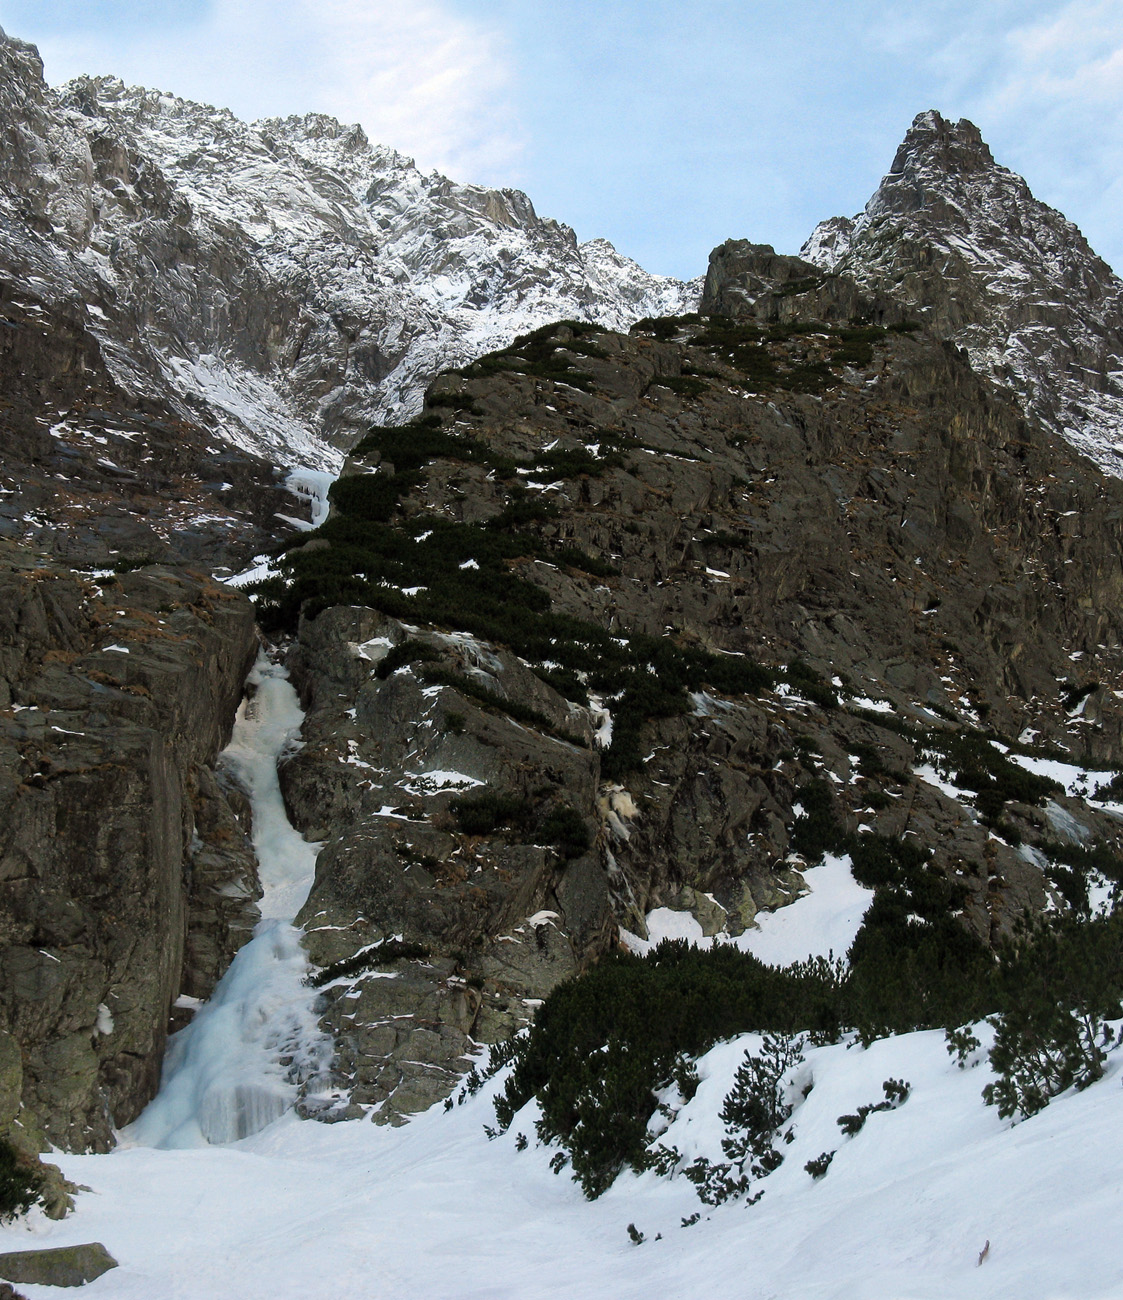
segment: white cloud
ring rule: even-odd
[[[1123,12],[1114,0],[1109,4],[1099,0],[1074,0],[1047,20],[1015,27],[1006,36],[1004,66],[994,93],[995,102],[1013,106],[1044,98],[1047,102],[1068,104],[1074,108],[1105,106],[1123,109]]]
[[[508,94],[510,80],[505,46],[499,32],[463,16],[439,0],[214,0],[205,19],[171,33],[139,30],[43,37],[39,45],[53,83],[83,73],[112,73],[126,80],[227,107],[245,119],[320,110],[348,122],[360,121],[372,139],[415,156],[422,167],[435,167],[464,179],[477,179],[510,169],[522,148]]]

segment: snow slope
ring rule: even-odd
[[[684,939],[699,947],[710,947],[714,943],[728,943],[770,965],[782,966],[816,957],[843,959],[857,934],[874,892],[858,884],[853,878],[849,856],[827,855],[820,865],[802,871],[810,892],[783,907],[757,913],[754,925],[733,938],[726,934],[704,938],[702,926],[691,913],[662,907],[646,914],[647,940],[623,931],[627,949],[641,956],[651,951],[664,939]]]
[[[600,1201],[587,1203],[573,1182],[549,1171],[550,1151],[534,1146],[531,1114],[518,1115],[508,1134],[489,1143],[482,1126],[493,1121],[487,1090],[449,1114],[434,1109],[400,1130],[357,1122],[326,1126],[288,1118],[233,1146],[174,1151],[133,1148],[107,1156],[59,1158],[67,1175],[90,1186],[71,1220],[3,1229],[6,1248],[101,1239],[121,1263],[86,1290],[94,1300],[304,1300],[311,1294],[376,1295],[385,1300],[532,1300],[536,1297],[603,1296],[692,1300],[700,1293],[813,1300],[973,1300],[977,1298],[1115,1300],[1123,1293],[1123,1267],[1116,1236],[1123,1185],[1118,1165],[1123,1123],[1119,1056],[1112,1055],[1106,1077],[1082,1094],[1061,1097],[1037,1117],[1011,1128],[980,1100],[987,1066],[960,1071],[946,1054],[940,1034],[928,1032],[852,1048],[841,1045],[810,1050],[800,1078],[815,1085],[793,1114],[795,1138],[759,1203],[706,1208],[684,1178],[624,1175]],[[664,1137],[684,1151],[720,1157],[717,1110],[751,1036],[715,1047],[700,1063],[701,1088]],[[901,1109],[871,1116],[856,1137],[842,1138],[836,1118],[881,1097],[883,1079],[907,1079],[913,1090]],[[829,1149],[838,1151],[825,1178],[813,1182],[802,1165]],[[639,1248],[626,1235],[629,1222],[648,1237]],[[514,1146],[519,1131],[533,1139],[523,1154]],[[32,1300],[54,1293],[30,1286]]]

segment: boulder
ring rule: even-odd
[[[0,1277],[16,1283],[70,1287],[80,1286],[92,1281],[119,1265],[103,1245],[97,1242],[71,1246],[16,1252],[0,1253]]]

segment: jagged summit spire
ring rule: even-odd
[[[889,171],[889,177],[907,174],[913,168],[924,165],[936,165],[946,172],[968,172],[984,170],[995,166],[994,159],[977,126],[965,118],[953,124],[933,108],[917,115],[897,151]]]
[[[950,122],[933,109],[916,116],[884,178],[860,215],[821,222],[801,251],[808,262],[852,276],[864,290],[891,294],[934,331],[966,348],[977,369],[1014,390],[1030,413],[1115,474],[1123,473],[1123,284],[1089,246],[1080,231],[1060,213],[1035,198],[1023,177],[996,162],[977,127],[969,121]]]

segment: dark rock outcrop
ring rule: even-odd
[[[435,384],[429,413],[473,451],[429,460],[391,522],[407,555],[438,525],[509,529],[525,543],[504,568],[548,594],[552,611],[621,640],[645,635],[711,662],[760,661],[787,676],[776,688],[740,694],[699,681],[684,712],[654,711],[632,770],[604,780],[599,746],[580,748],[615,703],[578,705],[557,694],[549,649],[517,659],[496,639],[466,634],[455,620],[424,625],[425,602],[402,604],[408,577],[376,580],[380,561],[349,550],[352,569],[371,571],[364,597],[303,621],[293,664],[309,706],[305,748],[285,767],[285,792],[298,825],[328,840],[302,921],[327,984],[324,1011],[355,1106],[392,1119],[449,1090],[469,1042],[503,1034],[558,980],[612,946],[616,925],[643,932],[645,912],[660,905],[693,911],[708,932],[744,930],[759,909],[788,902],[804,889],[792,838],[809,782],[825,782],[838,820],[894,839],[914,832],[963,895],[962,922],[989,943],[1052,895],[1035,850],[1074,815],[1088,838],[1119,842],[1113,819],[1059,793],[1052,808],[1008,802],[1005,840],[970,804],[924,774],[929,747],[952,735],[1035,736],[1078,763],[1117,764],[1123,756],[1123,491],[976,375],[962,352],[846,283],[755,246],[728,244],[714,254],[705,299],[725,316],[664,321],[648,332],[575,336],[569,327]],[[592,852],[571,860],[536,840],[547,809],[562,796],[596,833]],[[468,788],[527,805],[479,832],[451,804]],[[361,510],[352,531],[319,537],[302,553],[316,564],[334,545],[361,546]]]
[[[23,1101],[8,1136],[35,1144],[37,1134],[65,1148],[108,1148],[114,1128],[131,1121],[156,1090],[171,1005],[181,993],[204,995],[255,921],[256,870],[243,833],[226,808],[210,767],[227,736],[256,642],[250,602],[200,574],[152,567],[94,581],[7,546],[0,567],[0,883],[0,1026],[18,1047],[22,1066],[8,1081]]]

